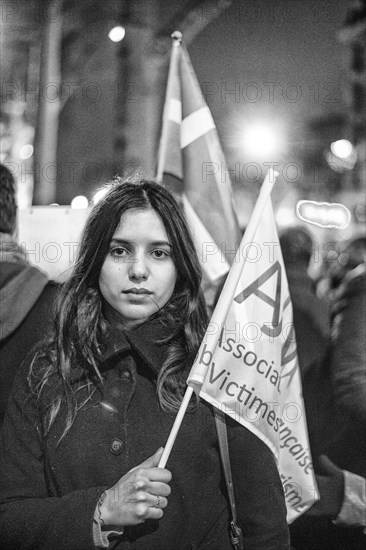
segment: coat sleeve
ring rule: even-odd
[[[239,524],[243,531],[244,537],[244,547],[253,550],[286,550],[290,548],[289,533],[286,518],[286,508],[283,490],[275,460],[271,451],[261,440],[244,427],[230,418],[227,418],[230,460],[231,464],[233,481]]]
[[[10,399],[1,437],[0,456],[0,485],[1,489],[0,508],[0,536],[2,550],[23,550],[36,548],[40,550],[81,550],[95,548],[93,541],[93,517],[96,504],[105,487],[95,487],[76,491],[60,497],[50,497],[47,488],[47,484],[44,473],[43,445],[38,410],[33,398],[29,392],[26,377],[26,365],[24,365],[17,376]]]
[[[366,281],[365,277],[359,282],[357,292],[351,293],[337,305],[337,313],[334,317],[333,323],[331,357],[331,379],[336,406],[341,410],[359,420],[366,422],[366,358],[365,335],[366,293]]]

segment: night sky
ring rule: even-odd
[[[286,1],[251,0],[247,1],[236,1],[216,19],[210,23],[188,47],[196,72],[218,127],[225,149],[236,145],[236,131],[249,121],[260,118],[274,122],[286,133],[288,139],[301,139],[303,125],[308,119],[346,111],[343,86],[348,52],[346,47],[338,42],[337,34],[344,23],[348,2],[323,0],[302,1],[298,0]]]

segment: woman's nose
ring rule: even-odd
[[[129,276],[131,280],[146,280],[148,276],[148,269],[146,261],[142,254],[135,254],[130,263],[129,268]]]

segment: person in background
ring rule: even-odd
[[[293,309],[293,317],[295,330],[297,338],[297,349],[302,379],[310,369],[318,367],[322,362],[328,350],[330,334],[329,307],[326,301],[317,297],[314,282],[309,274],[309,267],[313,252],[313,241],[310,233],[304,227],[291,227],[280,233],[279,240],[285,265]]]
[[[364,325],[361,321],[362,313],[365,318],[365,296],[358,292],[358,304],[342,301],[348,293],[340,289],[333,296],[331,311],[327,313],[327,302],[316,297],[312,280],[307,273],[313,247],[311,235],[304,228],[290,228],[279,237],[285,263],[294,312],[294,320],[310,443],[320,498],[305,515],[301,517],[290,527],[292,544],[296,550],[333,550],[347,548],[354,550],[361,548],[365,543],[363,531],[366,525],[365,478],[364,460],[365,454],[364,446],[366,430],[360,427],[361,413],[354,410],[354,421],[349,421],[351,411],[346,412],[343,400],[349,400],[353,408],[365,406],[365,357],[360,355],[360,345],[365,355],[364,336]],[[337,275],[339,285],[341,266],[334,270]],[[342,311],[343,321],[334,317]],[[343,276],[349,270],[344,265]],[[357,285],[360,291],[362,286],[359,279]],[[335,331],[336,324],[339,328],[337,338]],[[336,285],[336,281],[331,282],[332,290]],[[338,345],[343,341],[344,347]]]
[[[3,422],[8,398],[15,375],[23,360],[38,340],[45,336],[52,323],[53,318],[52,309],[58,290],[58,284],[49,281],[47,275],[36,267],[28,263],[25,250],[17,244],[15,238],[17,218],[17,208],[15,194],[15,183],[12,175],[5,165],[0,165],[0,428]]]
[[[208,324],[206,308],[200,286],[201,272],[197,253],[185,219],[172,195],[162,186],[143,180],[138,182],[115,182],[101,201],[94,206],[85,227],[75,268],[64,288],[57,313],[55,335],[23,367],[14,386],[3,430],[0,459],[1,511],[0,534],[3,548],[84,550],[92,548],[182,550],[232,550],[229,535],[229,512],[212,407],[196,398],[192,399],[168,461],[168,468],[157,467],[186,387],[186,379]],[[284,494],[273,454],[261,440],[229,417],[227,423],[231,464],[239,524],[244,534],[244,547],[253,550],[288,550],[289,541]]]
[[[349,243],[340,257],[342,264],[342,276],[333,296],[331,311],[332,325],[332,349],[331,353],[332,371],[332,385],[339,409],[345,414],[349,415],[356,420],[366,421],[366,348],[365,344],[366,338],[365,328],[366,314],[366,238],[356,238]]]
[[[335,527],[332,531],[333,548],[340,549],[344,547],[359,549],[366,547],[366,399],[366,333],[365,329],[366,313],[366,237],[352,239],[340,256],[341,267],[338,283],[334,285],[334,290],[331,305],[331,346],[328,360],[329,368],[329,377],[333,399],[333,431],[329,430],[323,444],[322,452],[326,453],[336,465],[344,470],[345,498],[334,525],[342,527],[353,526],[355,529],[344,529]]]

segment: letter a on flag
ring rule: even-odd
[[[309,445],[293,325],[292,308],[284,265],[277,234],[271,202],[269,196],[262,210],[260,221],[253,226],[250,221],[218,303],[211,320],[211,326],[218,308],[224,311],[223,322],[216,321],[215,326],[209,327],[188,378],[188,383],[206,400],[237,421],[256,435],[270,448],[276,459],[285,494],[289,523],[309,508],[318,498]],[[235,268],[238,274],[235,278],[230,277]]]
[[[213,119],[210,111],[205,101],[187,52],[180,41],[181,35],[177,31],[174,36],[169,71],[158,159],[156,180],[170,189],[182,204],[194,237],[204,276],[203,284],[206,298],[210,302],[221,279],[228,272],[241,238],[238,224],[232,202],[231,183]]]

